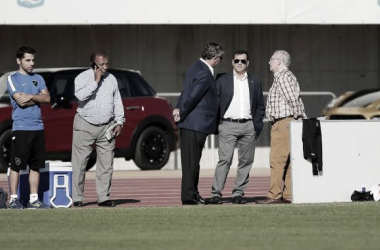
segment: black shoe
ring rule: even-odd
[[[221,197],[217,196],[213,196],[213,198],[212,196],[208,202],[210,204],[214,204],[219,205],[217,204],[222,204]]]
[[[203,203],[206,203],[205,199],[203,197],[199,196],[198,195],[198,200]]]
[[[85,204],[81,201],[77,201],[73,203],[73,206],[76,207],[83,207],[84,205]]]
[[[232,203],[235,204],[245,204],[246,202],[243,198],[242,196],[235,196],[234,198],[233,196]]]
[[[198,199],[200,200],[196,199],[194,199],[190,200],[182,201],[182,205],[206,205],[206,202],[202,199],[203,200]]]
[[[97,206],[112,207],[116,207],[116,203],[112,201],[108,200],[105,201],[97,204],[99,205]]]

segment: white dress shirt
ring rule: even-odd
[[[250,94],[248,82],[248,76],[246,72],[244,76],[241,80],[238,78],[236,73],[234,70],[234,94],[231,102],[224,116],[224,118],[238,119],[250,119],[252,118],[251,113]]]

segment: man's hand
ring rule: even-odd
[[[30,105],[30,104],[32,100],[32,95],[30,95],[23,93],[18,93],[14,95],[15,101],[16,101],[18,105],[22,106],[26,106]]]
[[[116,137],[118,137],[122,132],[122,127],[119,125],[114,128],[113,133],[115,136]]]
[[[173,112],[173,117],[175,122],[179,122],[180,120],[180,110],[178,109],[174,109]]]
[[[95,80],[98,84],[99,83],[101,79],[105,72],[100,68],[96,66],[95,67],[94,71],[95,75]]]

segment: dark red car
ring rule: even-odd
[[[172,108],[168,100],[157,96],[154,90],[143,78],[138,71],[119,69],[110,69],[109,72],[113,74],[117,79],[121,96],[123,100],[124,110],[126,121],[121,135],[117,140],[115,151],[115,157],[123,157],[127,160],[133,159],[136,165],[143,170],[160,169],[167,163],[171,151],[177,150],[178,138],[177,127],[172,117]],[[74,78],[87,68],[48,68],[46,69],[36,69],[32,72],[39,74],[45,79],[51,98],[51,104],[40,104],[45,128],[46,148],[46,160],[71,161],[73,119],[77,108],[77,100],[74,94]],[[11,115],[12,109],[6,85],[8,75],[13,72],[8,72],[0,76],[0,171],[5,171],[9,165],[11,133],[12,123]],[[95,150],[87,167],[94,165],[96,157]]]

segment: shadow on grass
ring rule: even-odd
[[[130,199],[113,199],[115,200],[111,200],[113,201],[117,204],[116,205],[128,204],[133,203],[137,203],[141,202],[140,200]],[[88,202],[84,204],[85,206],[96,205],[99,203],[97,202]]]
[[[257,196],[255,197],[244,197],[244,199],[246,202],[246,204],[253,203],[257,202],[255,201],[263,200],[267,198],[266,196]],[[221,199],[223,205],[224,204],[232,204],[232,197],[225,197]],[[210,198],[205,200],[207,201],[208,202],[212,199]]]
[[[246,198],[246,202],[249,203],[255,203],[257,201],[263,200],[267,198],[267,196],[255,196],[257,197],[252,197]]]

